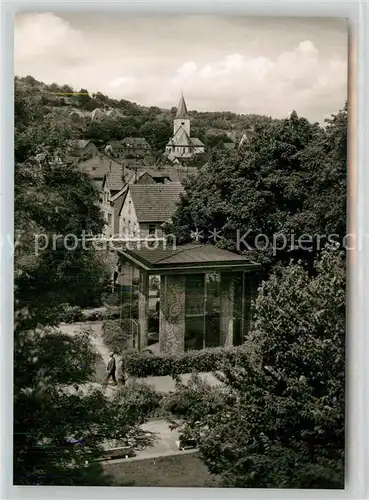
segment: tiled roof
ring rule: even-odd
[[[166,178],[174,183],[183,182],[189,175],[198,173],[198,169],[195,167],[189,167],[167,166],[169,167],[159,169],[149,168],[145,168],[138,171],[138,179],[146,173],[154,179]]]
[[[114,191],[119,191],[127,184],[134,182],[135,178],[135,172],[134,172],[125,166],[111,159],[111,165],[109,165],[109,169],[106,175],[106,185],[109,190]]]
[[[119,191],[113,198],[111,201],[113,202],[114,206],[114,211],[116,219],[117,224],[118,223],[119,217],[127,194],[128,188],[127,184],[126,186]]]
[[[117,141],[110,141],[109,144],[114,149],[124,149],[125,146],[121,143],[123,142]]]
[[[159,268],[165,269],[165,267],[198,267],[204,266],[219,265],[219,267],[239,265],[249,268],[256,268],[260,267],[245,256],[221,249],[213,245],[207,244],[191,244],[175,246],[168,243],[164,249],[162,243],[153,248],[148,248],[146,244],[137,249],[124,250],[123,254],[130,256],[147,267],[152,269]]]
[[[111,191],[119,191],[124,187],[125,183],[122,176],[122,171],[114,170],[107,172],[106,177],[106,181],[105,181],[107,188]]]
[[[180,126],[177,130],[173,137],[172,136],[171,144],[177,146],[184,146],[186,147],[191,145],[191,140],[184,127]]]
[[[94,157],[79,163],[79,168],[94,178],[103,179],[105,175],[110,169],[114,170],[118,170],[122,173],[122,165],[117,162],[113,159],[106,155],[100,154]]]
[[[188,113],[186,104],[183,94],[182,94],[180,99],[175,118],[186,118],[188,117]]]
[[[132,184],[130,187],[130,193],[135,210],[138,222],[166,222],[175,212],[177,203],[180,201],[180,194],[185,192],[183,186],[179,183],[172,182],[167,184]]]
[[[203,142],[200,139],[192,137],[190,138],[192,145],[197,146],[204,146]]]
[[[82,149],[86,146],[92,141],[89,140],[78,140],[77,143],[78,147]]]
[[[179,182],[179,179],[175,169],[162,170],[158,170],[153,168],[144,168],[139,174],[140,177],[146,173],[154,179],[158,179],[167,178],[171,181],[174,182]]]

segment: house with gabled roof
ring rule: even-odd
[[[96,156],[100,153],[94,143],[90,140],[73,140],[68,143],[68,155],[71,162],[75,164],[82,160],[87,160]]]
[[[114,169],[122,169],[122,165],[112,158],[106,154],[98,153],[98,154],[86,160],[80,161],[78,165],[79,169],[84,172],[88,174],[91,178],[97,181],[103,181],[105,175],[109,170]]]
[[[253,139],[255,138],[257,134],[253,126],[250,127],[250,128],[244,131],[242,135],[238,146],[239,148],[244,147],[248,147]]]
[[[97,120],[105,118],[105,112],[100,108],[95,108],[91,113],[91,119],[93,120]]]
[[[125,137],[121,142],[123,148],[124,154],[127,158],[131,156],[133,158],[142,158],[151,154],[151,147],[144,137]]]
[[[190,136],[190,118],[185,100],[182,93],[174,120],[173,136],[168,142],[165,153],[168,159],[172,161],[181,158],[192,158],[195,154],[204,153],[205,147],[200,139]]]
[[[109,169],[104,176],[101,188],[101,207],[104,214],[105,223],[104,234],[105,237],[110,237],[117,233],[118,229],[115,224],[115,203],[116,195],[121,192],[124,187],[134,180],[134,174],[122,165],[110,159],[109,165]]]
[[[120,158],[124,157],[125,149],[126,149],[124,145],[123,145],[121,141],[111,141],[106,145],[105,150],[105,152],[116,158]]]
[[[119,235],[131,235],[135,237],[145,238],[149,236],[161,237],[163,232],[162,225],[173,217],[182,195],[185,191],[181,183],[177,182],[171,182],[166,184],[135,184],[129,185],[124,197],[119,214]]]

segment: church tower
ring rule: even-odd
[[[190,136],[190,119],[184,97],[182,93],[174,120],[174,128],[173,137],[168,142],[164,153],[169,160],[176,161],[180,158],[190,158],[199,153],[204,153],[205,150],[204,145],[198,138],[194,138]]]
[[[187,134],[189,138],[190,136],[190,118],[187,109],[186,103],[184,99],[183,93],[182,93],[174,120],[174,130],[173,137],[181,126],[185,131]]]

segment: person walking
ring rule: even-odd
[[[122,385],[126,385],[127,377],[126,371],[126,367],[125,358],[123,354],[121,361],[121,369],[120,378]]]
[[[110,353],[109,361],[108,362],[106,371],[107,371],[106,381],[107,383],[111,377],[113,381],[113,382],[116,386],[117,382],[116,377],[116,362],[113,351],[112,353]]]

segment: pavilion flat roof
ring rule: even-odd
[[[209,271],[247,271],[258,270],[260,266],[245,256],[228,251],[209,244],[192,244],[173,246],[168,242],[165,248],[162,243],[154,248],[148,248],[148,245],[144,245],[140,248],[120,250],[120,253],[122,257],[136,267],[144,270],[152,274],[164,274],[181,273],[190,274]]]

